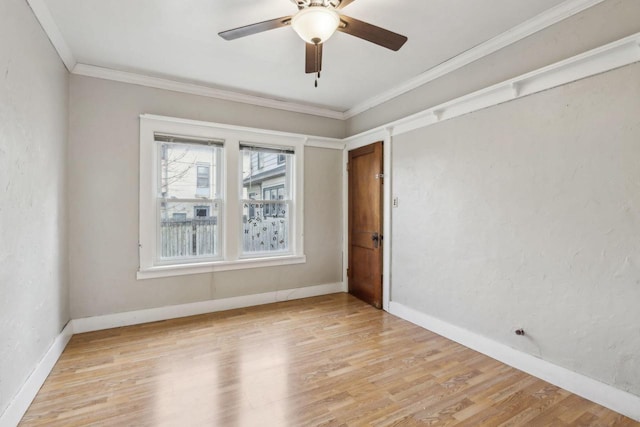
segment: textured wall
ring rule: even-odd
[[[69,319],[65,217],[66,194],[65,189],[65,159],[67,132],[67,98],[68,78],[65,68],[24,0],[2,0],[0,4],[0,413],[1,415]]]
[[[604,45],[640,31],[640,0],[606,0],[599,4],[470,64],[358,115],[347,121],[347,135],[353,135],[404,117],[467,94]]]
[[[160,90],[84,77],[72,76],[70,92],[69,185],[71,315],[75,318],[274,291],[341,281],[341,157],[342,151],[307,147],[305,154],[305,242],[306,264],[278,267],[262,268],[137,281],[135,276],[138,266],[139,114],[146,113],[329,136],[339,135],[343,130],[341,122]]]
[[[640,190],[640,63],[477,112],[396,137],[393,143],[393,195],[399,197],[399,208],[393,209],[392,300],[640,396]],[[526,338],[517,337],[513,332],[518,326],[527,330]]]

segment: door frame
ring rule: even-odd
[[[343,262],[342,280],[344,292],[348,291],[347,286],[348,282],[347,271],[349,261],[348,234],[348,205],[349,201],[347,165],[350,151],[379,141],[383,141],[383,172],[384,176],[383,185],[383,228],[382,232],[383,238],[383,249],[382,272],[383,277],[382,292],[382,307],[383,311],[389,311],[389,303],[391,299],[391,280],[390,276],[391,268],[391,196],[392,184],[391,173],[392,137],[392,128],[387,128],[383,130],[347,138],[343,155]]]

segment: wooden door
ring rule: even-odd
[[[349,293],[378,308],[382,308],[382,225],[383,165],[383,145],[381,141],[370,145],[349,151],[348,166],[348,252],[348,268],[347,272]]]

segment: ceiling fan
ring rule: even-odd
[[[322,58],[323,44],[333,35],[336,30],[365,40],[395,51],[399,50],[407,40],[407,37],[359,20],[343,15],[339,11],[356,0],[291,0],[299,9],[295,15],[278,18],[220,32],[219,35],[226,40],[231,40],[291,25],[296,32],[306,42],[305,55],[305,73],[317,73],[319,79],[322,66]],[[317,78],[314,84],[317,88]]]

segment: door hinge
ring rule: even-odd
[[[348,161],[346,165],[346,169],[348,172],[350,168],[350,164]]]
[[[346,273],[347,277],[350,277],[350,270],[351,269],[347,268]]]
[[[375,179],[380,179],[384,178],[384,174],[382,173],[377,173],[379,174],[375,174]]]

